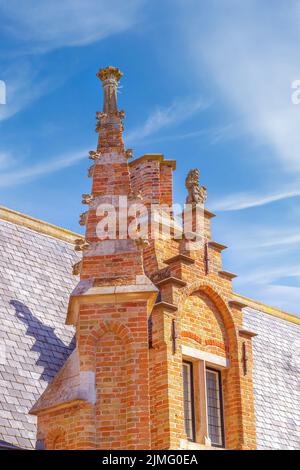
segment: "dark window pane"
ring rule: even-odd
[[[195,436],[195,432],[194,431],[195,427],[194,418],[194,412],[193,389],[193,367],[192,363],[184,362],[183,365],[183,384],[184,406],[184,416],[185,430],[189,440],[194,440]]]
[[[221,387],[220,372],[216,370],[210,369],[206,369],[206,378],[207,400],[207,410],[208,426],[209,436],[213,445],[224,447],[224,431],[223,427],[222,404],[222,392]]]

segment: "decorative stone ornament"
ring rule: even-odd
[[[158,271],[151,276],[151,279],[155,284],[165,279],[170,277],[171,276],[171,272],[169,266]]]
[[[120,119],[124,119],[125,117],[125,111],[124,110],[120,110],[119,112],[118,110],[118,116]]]
[[[143,199],[141,191],[131,191],[128,196],[128,200],[130,201],[134,201],[139,200],[137,201],[142,201]]]
[[[94,160],[94,161],[99,159],[100,157],[99,153],[95,151],[89,151],[89,159]]]
[[[85,251],[88,247],[89,249],[90,244],[84,239],[76,239],[75,242],[75,251]]]
[[[95,75],[103,82],[104,82],[109,79],[114,79],[117,81],[119,81],[123,75],[123,73],[119,70],[121,69],[111,66],[109,66],[105,68],[100,68],[99,72]]]
[[[79,275],[81,271],[82,263],[81,259],[80,261],[79,261],[73,265],[72,270],[73,275]]]
[[[104,90],[103,109],[103,113],[109,116],[115,116],[120,117],[119,112],[117,108],[117,99],[116,94],[118,85],[118,81],[120,80],[123,75],[119,68],[111,67],[113,66],[109,66],[105,68],[101,68],[97,74],[96,74],[98,78],[102,81],[102,85]]]
[[[126,156],[128,159],[133,157],[133,149],[127,149],[125,153],[126,153]]]
[[[186,188],[188,191],[188,195],[186,199],[186,204],[204,204],[207,198],[207,192],[205,187],[204,186],[200,186],[199,182],[199,178],[200,172],[198,169],[193,169],[191,170],[190,170],[186,178],[185,183]]]
[[[88,176],[90,179],[93,175],[94,169],[94,165],[93,165],[89,167],[88,170]]]
[[[86,225],[88,215],[88,211],[85,212],[81,214],[80,213],[80,217],[79,224],[82,226]]]
[[[150,243],[148,239],[145,239],[141,237],[139,238],[138,238],[134,240],[135,242],[137,247],[141,249],[142,249],[150,245]]]
[[[108,114],[101,112],[96,112],[96,119],[100,121],[102,119],[108,116],[106,115]]]
[[[89,204],[94,201],[94,196],[90,194],[82,194],[82,204]]]

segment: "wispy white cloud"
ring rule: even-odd
[[[209,105],[200,100],[185,99],[180,101],[176,101],[166,108],[157,108],[155,112],[149,116],[144,125],[139,128],[132,131],[127,137],[127,142],[140,140],[157,132],[165,127],[169,127],[188,118]],[[82,159],[88,154],[88,150],[65,154],[59,157],[43,163],[22,168],[17,171],[4,171],[0,176],[0,187],[6,187],[16,183],[20,184],[25,183],[75,164]],[[1,166],[1,155],[4,163],[8,163],[9,159],[8,154],[2,153],[0,156],[0,168]],[[17,112],[17,106],[14,110]],[[5,114],[2,117],[5,118]],[[1,114],[0,115],[1,122]]]
[[[273,238],[269,239],[268,239],[260,244],[260,247],[265,248],[284,247],[293,248],[294,244],[300,245],[300,234],[299,230],[295,230],[295,232],[293,233],[284,233],[280,234],[276,233],[276,234]]]
[[[212,210],[219,211],[234,211],[252,208],[266,205],[275,202],[300,196],[300,188],[298,184],[298,187],[293,189],[288,189],[281,191],[268,194],[242,193],[236,193],[231,195],[225,196],[218,200],[212,201],[211,206]]]
[[[2,172],[13,166],[15,162],[14,158],[9,153],[0,151],[0,171]]]
[[[299,61],[298,62],[300,36],[299,19],[299,2],[295,0],[290,2],[277,2],[275,9],[268,3],[263,3],[257,0],[247,0],[240,2],[233,0],[222,2],[211,0],[200,2],[188,2],[195,7],[184,10],[181,23],[193,57],[195,67],[202,75],[204,66],[226,101],[233,106],[247,128],[249,135],[269,147],[269,158],[278,162],[285,171],[300,173],[300,161],[299,157],[300,139],[299,125],[300,113],[300,106],[293,105],[291,99],[291,85],[293,80],[300,78]],[[208,11],[218,13],[211,17],[209,22],[202,24],[201,20]],[[204,34],[199,35],[200,26]],[[277,33],[284,30],[284,34]]]
[[[270,224],[266,226],[260,219],[254,221],[249,218],[248,222],[231,220],[230,223],[221,224],[221,231],[227,234],[228,238],[226,242],[232,247],[234,259],[234,252],[237,256],[234,261],[242,260],[246,262],[251,261],[258,265],[261,262],[270,266],[270,263],[265,263],[265,258],[268,256],[275,258],[276,255],[286,254],[288,250],[293,253],[297,249],[297,245],[300,244],[300,225],[298,219],[293,225],[287,224],[283,220],[279,227]],[[243,252],[243,257],[240,256]]]
[[[128,143],[140,141],[164,129],[185,121],[196,113],[206,109],[209,105],[209,103],[200,98],[191,98],[187,98],[174,100],[172,104],[166,107],[158,106],[148,117],[142,125],[128,132],[126,139]]]
[[[300,297],[300,270],[299,265],[288,261],[284,264],[280,264],[280,258],[273,260],[261,251],[257,252],[260,256],[253,256],[252,262],[252,266],[247,265],[247,259],[249,260],[250,256],[247,256],[246,248],[243,255],[244,268],[240,274],[241,274],[234,282],[234,290],[269,304],[295,313],[300,315],[299,305]],[[271,256],[271,251],[268,252]]]
[[[41,55],[56,49],[67,47],[84,46],[101,40],[113,34],[127,30],[139,21],[142,8],[146,0],[85,0],[54,0],[50,1],[46,0],[27,0],[23,2],[16,0],[0,0],[1,32],[4,39],[0,45],[0,52],[3,59],[10,52],[10,64],[12,56],[19,56],[14,65],[6,69],[0,62],[1,74],[1,80],[5,81],[7,92],[6,105],[0,105],[0,122],[10,118],[25,108],[39,97],[51,91],[65,81],[73,72],[68,69],[50,74],[43,71],[38,70],[37,64],[41,59]],[[29,56],[35,54],[35,60]]]
[[[288,264],[290,265],[280,266],[279,265],[266,267],[267,266],[257,266],[253,269],[252,267],[248,273],[244,273],[242,277],[238,278],[235,285],[251,285],[251,286],[260,284],[265,285],[273,283],[278,283],[281,279],[286,278],[293,278],[300,281],[300,268],[298,264],[296,265]]]
[[[300,303],[300,287],[282,285],[278,284],[271,284],[273,285],[268,285],[252,286],[255,290],[255,299],[262,301],[267,304],[275,307],[280,308],[285,311],[299,315],[299,310],[297,307]]]
[[[6,85],[6,104],[0,106],[0,123],[12,117],[41,96],[53,90],[62,80],[47,77],[42,79],[39,76],[38,70],[33,68],[29,61],[23,60],[12,66],[7,68],[1,72]]]
[[[14,39],[23,52],[34,53],[44,53],[57,48],[75,46],[83,46],[100,40],[109,36],[126,30],[134,25],[139,20],[142,9],[145,4],[145,0],[101,0],[38,0],[28,0],[21,2],[17,0],[0,0],[0,12],[2,19],[2,31],[8,36]]]
[[[217,227],[215,226],[219,233],[218,239],[222,233],[221,239],[230,249],[224,253],[224,268],[234,272],[239,276],[234,281],[234,287],[235,291],[284,309],[300,313],[299,304],[294,303],[294,297],[288,297],[288,287],[291,287],[291,294],[299,292],[293,288],[300,288],[300,229],[299,220],[295,219],[292,223],[286,212],[276,211],[275,224],[272,219],[263,220],[254,216],[250,218],[241,217],[240,214],[231,214],[218,218]]]
[[[86,158],[88,154],[88,150],[81,150],[83,151],[71,152],[67,153],[59,156],[59,157],[49,160],[47,160],[41,163],[28,166],[17,170],[15,168],[14,170],[1,172],[0,177],[0,188],[8,187],[12,185],[28,183],[40,177],[56,172],[60,170],[71,166]]]
[[[202,128],[198,130],[188,132],[180,133],[179,132],[168,134],[170,135],[165,134],[159,137],[152,137],[150,134],[149,138],[143,138],[143,144],[154,143],[170,142],[175,141],[205,139],[209,145],[215,145],[221,143],[219,142],[228,141],[235,138],[242,133],[237,126],[232,123],[228,124],[223,126],[218,126],[209,128]],[[138,138],[130,135],[130,139],[132,142]]]

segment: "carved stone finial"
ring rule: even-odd
[[[90,244],[84,239],[79,238],[81,239],[75,239],[75,248],[74,246],[75,251],[85,251],[88,247],[89,249]]]
[[[80,217],[79,224],[82,226],[86,225],[88,215],[88,211],[85,212],[81,214],[80,213]]]
[[[95,75],[103,82],[109,79],[113,79],[117,81],[119,81],[123,75],[123,73],[119,70],[121,69],[111,66],[107,66],[109,67],[101,68],[100,68],[98,73]]]
[[[123,75],[121,71],[116,67],[108,66],[108,67],[100,69],[96,75],[102,82],[104,92],[103,103],[103,110],[102,114],[97,114],[101,117],[105,115],[109,120],[112,116],[120,118],[119,112],[117,108],[117,92],[118,82]],[[99,122],[96,128],[97,133],[101,129],[101,125]]]
[[[79,261],[73,265],[72,270],[73,275],[79,275],[81,271],[82,264],[82,260]]]
[[[204,186],[200,186],[199,181],[199,177],[200,173],[198,169],[193,169],[191,170],[190,170],[187,176],[185,181],[185,185],[188,191],[188,195],[186,199],[186,203],[189,204],[204,204],[206,200],[207,196],[207,192],[205,187]]]
[[[90,194],[82,194],[82,204],[89,204],[94,201],[94,196]]]

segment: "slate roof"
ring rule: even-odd
[[[259,449],[300,449],[300,326],[290,322],[247,307],[244,311],[244,327],[259,334],[253,338],[254,366],[254,382],[257,443]]]
[[[23,226],[0,219],[0,440],[22,448],[34,448],[36,444],[36,417],[27,413],[65,362],[74,347],[74,332],[73,327],[65,325],[66,312],[69,295],[79,280],[72,273],[72,266],[78,259],[71,243],[39,233]]]

